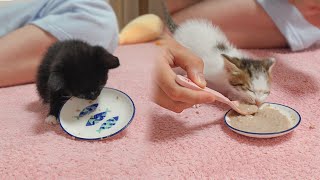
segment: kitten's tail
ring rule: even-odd
[[[178,26],[174,21],[167,7],[167,5],[165,1],[166,0],[161,0],[162,8],[164,17],[163,17],[166,24],[171,33],[174,33],[178,27]]]

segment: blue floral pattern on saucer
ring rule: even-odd
[[[61,128],[68,134],[76,138],[87,140],[99,140],[113,136],[119,133],[128,127],[132,121],[134,117],[135,113],[135,106],[131,98],[125,93],[119,90],[105,87],[102,90],[99,96],[96,100],[92,101],[74,97],[69,99],[63,106],[60,111],[59,117],[60,123]]]
[[[104,110],[106,111],[93,115],[95,116],[91,116],[89,120],[87,121],[86,126],[92,126],[101,121],[105,118],[108,112],[112,112],[108,109]]]
[[[93,104],[89,106],[88,106],[81,111],[78,116],[75,116],[75,118],[79,120],[81,117],[85,117],[84,116],[89,114],[95,111],[97,108],[99,104],[98,103],[94,103],[96,104]]]
[[[109,129],[113,126],[115,125],[119,118],[119,116],[118,116],[111,118],[107,120],[102,124],[98,130],[96,130],[99,134],[102,130]]]

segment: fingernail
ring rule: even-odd
[[[202,73],[198,73],[197,76],[198,81],[201,85],[205,87],[206,86],[206,82],[204,76],[204,74]]]

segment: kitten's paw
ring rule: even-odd
[[[200,106],[200,104],[196,104],[191,107],[195,108],[199,108]]]
[[[51,125],[55,125],[59,123],[58,122],[55,116],[49,115],[45,120],[46,123]]]

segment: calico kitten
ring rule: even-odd
[[[43,100],[44,103],[49,103],[50,107],[49,114],[45,121],[50,124],[55,124],[57,123],[56,119],[61,108],[65,101],[72,96],[85,99],[92,100],[96,99],[105,85],[108,78],[108,73],[109,69],[117,68],[120,64],[118,58],[109,53],[102,46],[92,46],[84,42],[77,40],[67,40],[58,42],[52,45],[44,56],[42,61],[38,69],[36,84],[39,95]]]
[[[209,87],[220,92],[232,100],[238,100],[246,103],[255,104],[260,104],[266,99],[270,92],[271,74],[272,67],[275,63],[275,58],[269,58],[255,59],[251,58],[243,52],[234,47],[228,40],[224,33],[216,26],[213,25],[209,20],[199,19],[188,20],[180,25],[176,25],[168,11],[165,4],[163,2],[164,12],[164,18],[169,29],[173,34],[174,37],[178,42],[192,51],[204,61],[204,75]]]

